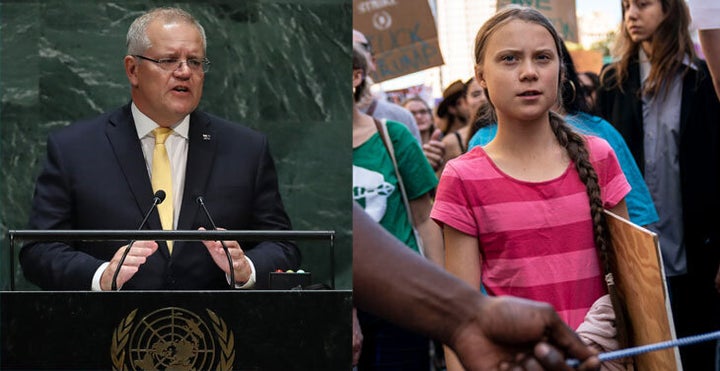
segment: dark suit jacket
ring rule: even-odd
[[[43,169],[37,180],[29,223],[29,229],[87,229],[136,230],[152,203],[153,192],[129,104],[119,109],[89,120],[81,121],[50,134],[47,144],[47,158]],[[188,153],[184,193],[177,226],[177,230],[195,230],[201,226],[211,229],[210,223],[194,199],[202,194],[215,223],[220,227],[233,230],[285,230],[291,228],[278,191],[277,176],[265,136],[245,127],[196,110],[190,117]],[[44,289],[59,290],[90,290],[93,274],[103,262],[109,261],[123,242],[45,243],[28,243],[20,251],[20,262],[27,279]],[[164,241],[132,279],[122,287],[127,290],[168,290],[223,289],[228,287],[224,272],[216,265],[202,243],[176,241],[170,256]],[[254,263],[257,273],[256,288],[267,288],[269,272],[278,269],[297,269],[300,258],[299,249],[291,242],[268,242],[258,243],[240,242],[246,254]],[[162,229],[157,211],[153,210],[148,220],[146,229]]]
[[[680,120],[679,143],[679,161],[681,181],[681,193],[683,212],[682,218],[685,232],[685,240],[689,273],[703,275],[702,282],[713,292],[712,282],[720,260],[720,103],[714,91],[708,69],[704,61],[694,60],[698,70],[692,69],[684,76]],[[623,90],[602,88],[598,92],[598,104],[602,116],[614,125],[623,136],[642,171],[644,171],[644,140],[642,105],[638,92],[640,88],[640,76],[639,65],[636,59],[631,65],[628,79],[622,84]],[[612,82],[615,78],[614,71],[610,69],[605,81]]]

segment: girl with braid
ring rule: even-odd
[[[550,303],[571,328],[578,328],[594,303],[615,289],[603,279],[610,272],[611,248],[604,219],[603,208],[628,218],[624,197],[631,190],[607,141],[593,136],[581,136],[570,129],[561,116],[550,110],[559,102],[563,76],[561,40],[550,21],[534,8],[511,6],[498,12],[481,27],[475,41],[475,77],[485,90],[491,112],[498,121],[497,135],[486,147],[478,147],[447,163],[439,184],[431,217],[443,227],[446,250],[446,270],[479,289],[481,284],[490,296],[511,295]],[[448,370],[462,369],[454,355],[446,348]],[[619,329],[623,324],[622,311],[615,310]],[[611,296],[614,308],[619,308],[616,294]]]

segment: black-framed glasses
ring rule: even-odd
[[[199,59],[197,58],[191,58],[183,60],[176,58],[168,58],[154,59],[141,55],[133,55],[131,56],[152,62],[156,64],[162,69],[166,71],[172,72],[176,70],[181,67],[184,62],[193,72],[198,72],[200,71],[205,72],[209,72],[210,61],[206,58]]]

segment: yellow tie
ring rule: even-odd
[[[165,191],[166,196],[164,201],[157,206],[163,230],[172,230],[174,213],[173,208],[173,189],[170,163],[165,144],[166,139],[172,131],[172,129],[159,127],[154,130],[155,142],[152,165],[152,177],[151,181],[154,192],[161,190]],[[170,253],[172,253],[173,241],[166,241]]]

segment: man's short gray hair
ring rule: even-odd
[[[147,35],[147,28],[150,23],[155,20],[160,20],[166,24],[182,22],[194,25],[199,31],[201,35],[204,53],[207,45],[205,31],[201,24],[190,14],[182,9],[176,8],[165,7],[163,8],[156,8],[149,11],[134,20],[129,28],[126,39],[127,43],[127,53],[131,55],[143,53],[152,46],[151,42]]]

